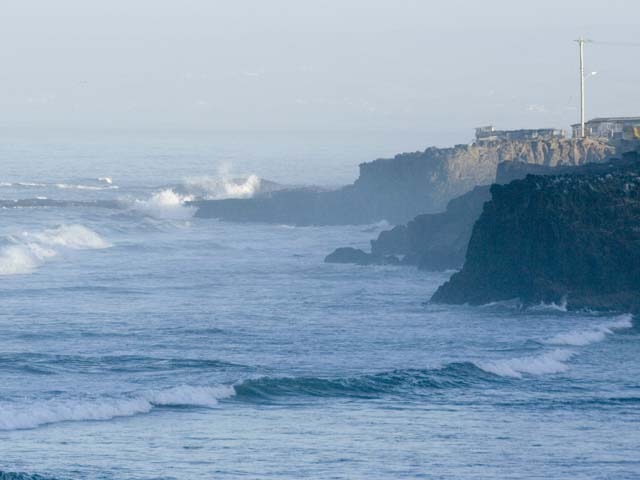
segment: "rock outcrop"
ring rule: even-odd
[[[453,199],[448,203],[444,213],[418,215],[406,225],[398,225],[390,230],[381,232],[377,239],[371,241],[371,254],[360,250],[350,255],[343,254],[337,256],[341,263],[352,263],[361,265],[380,264],[383,258],[390,256],[400,256],[402,265],[414,265],[423,270],[440,271],[461,268],[464,262],[468,244],[474,224],[482,212],[484,203],[491,198],[489,185],[476,187],[469,192]],[[496,183],[508,183],[516,179],[525,178],[528,174],[549,175],[572,172],[576,167],[558,166],[554,167],[515,161],[501,162],[497,167]],[[336,253],[343,249],[338,249],[332,254],[324,261],[332,262]]]
[[[618,161],[581,167],[572,172],[554,176],[529,176],[506,185],[492,185],[491,200],[485,204],[483,212],[474,226],[463,269],[437,290],[432,299],[435,303],[478,304],[518,298],[524,303],[557,302],[566,299],[570,308],[588,308],[638,311],[640,307],[640,160],[635,152]]]
[[[360,165],[360,176],[353,184],[334,191],[323,191],[316,189],[292,189],[268,192],[249,199],[205,200],[193,202],[198,208],[196,216],[235,221],[250,221],[301,225],[362,224],[385,220],[393,224],[404,224],[419,214],[441,212],[450,200],[467,192],[479,185],[489,184],[495,182],[497,164],[506,161],[515,161],[544,166],[573,165],[602,161],[614,153],[615,148],[604,141],[593,139],[557,139],[523,141],[505,141],[441,148],[432,147],[420,152],[402,154],[390,159],[381,159]]]
[[[465,194],[450,201],[447,206],[445,212],[436,214],[424,214],[416,217],[405,226],[397,226],[390,230],[381,233],[377,239],[371,241],[372,255],[376,257],[382,257],[392,255],[403,255],[402,263],[408,265],[417,265],[420,269],[436,271],[460,268],[463,264],[468,243],[474,223],[480,214],[484,203],[490,198],[489,191],[489,186],[480,186]]]

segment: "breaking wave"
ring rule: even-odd
[[[81,225],[73,224],[35,232],[23,232],[19,234],[5,237],[5,245],[0,250],[0,275],[10,275],[31,273],[49,259],[57,256],[66,250],[101,249],[112,246],[100,237],[95,231]]]
[[[194,198],[190,196],[184,196],[171,189],[166,189],[156,193],[146,200],[134,200],[132,207],[136,211],[157,219],[184,220],[191,218],[195,214],[196,208],[184,204]]]
[[[156,390],[124,396],[66,400],[43,400],[28,404],[0,404],[0,430],[28,429],[59,422],[105,420],[148,413],[156,407],[192,407],[211,408],[216,406],[220,400],[233,398],[237,401],[253,403],[298,401],[302,398],[335,398],[374,399],[386,396],[397,396],[405,399],[420,398],[445,389],[458,389],[475,388],[529,376],[538,376],[565,372],[569,367],[568,363],[577,353],[576,349],[557,348],[530,355],[490,361],[460,362],[449,363],[437,368],[419,369],[402,369],[349,377],[272,377],[268,376],[245,379],[232,385],[198,386],[183,385],[163,390]],[[598,327],[583,331],[557,335],[546,341],[550,344],[557,345],[585,346],[601,340],[618,330],[632,327],[632,316],[621,315]]]
[[[62,189],[67,189],[90,190],[111,190],[118,189],[120,186],[110,184],[104,185],[87,185],[77,184],[60,183],[53,185],[57,188]]]
[[[252,174],[245,178],[228,179],[225,175],[221,178],[215,178],[206,176],[187,179],[182,184],[156,192],[146,199],[135,199],[130,206],[135,210],[151,217],[159,219],[178,220],[185,220],[193,217],[197,208],[188,203],[197,200],[217,200],[235,198],[251,198],[262,189],[263,182],[260,178]]]
[[[476,365],[484,371],[503,377],[509,377],[520,378],[523,374],[536,375],[541,375],[559,373],[566,371],[568,367],[567,363],[576,353],[570,350],[558,349],[543,354],[485,362],[477,362]]]
[[[528,310],[537,311],[547,311],[568,312],[567,307],[568,305],[567,298],[566,296],[561,299],[560,303],[553,303],[555,302],[547,303],[541,302],[537,305],[528,306]]]
[[[612,334],[617,330],[627,329],[632,327],[632,314],[625,314],[617,317],[612,321],[595,327],[591,329],[579,331],[575,331],[559,334],[546,340],[545,343],[553,345],[584,346],[604,340],[606,336]]]
[[[564,372],[569,368],[567,362],[577,353],[573,350],[565,349],[556,349],[536,355],[486,362],[478,362],[477,365],[482,369],[500,376],[520,378],[523,374],[540,375]],[[608,336],[619,330],[627,329],[633,326],[632,314],[623,314],[603,324],[583,330],[561,333],[543,341],[544,344],[559,346],[581,347],[602,341]]]
[[[26,182],[1,182],[0,187],[19,189],[36,189],[49,188],[87,190],[114,190],[119,189],[119,185],[114,185],[112,179],[109,177],[103,177],[95,180],[94,184],[88,184],[68,183],[64,182],[56,183]],[[91,180],[87,183],[91,183],[93,180]]]
[[[190,195],[201,199],[212,200],[235,198],[251,198],[257,193],[261,191],[262,181],[258,176],[252,174],[245,178],[227,178],[224,176],[221,178],[215,178],[207,176],[189,178],[183,181],[182,185],[178,187],[179,190],[185,192]]]
[[[88,421],[109,420],[119,417],[132,416],[147,413],[156,407],[185,406],[210,408],[216,406],[220,399],[231,397],[236,393],[232,386],[199,387],[183,385],[165,390],[152,391],[126,398],[103,398],[79,400],[56,400],[40,401],[29,405],[24,404],[17,407],[13,405],[0,405],[0,430],[14,430],[35,428],[48,424],[71,421]]]
[[[471,362],[459,362],[432,369],[404,369],[359,376],[339,378],[301,377],[263,377],[246,380],[234,386],[238,400],[261,401],[284,397],[332,397],[375,398],[381,395],[421,395],[439,389],[471,386],[475,384],[491,381],[492,377],[488,375]]]

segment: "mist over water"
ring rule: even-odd
[[[640,406],[639,319],[625,312],[566,311],[571,299],[523,309],[516,300],[474,307],[432,305],[426,301],[454,272],[424,272],[412,267],[327,264],[322,259],[337,247],[370,248],[370,240],[394,226],[383,218],[371,225],[310,227],[222,222],[196,216],[198,200],[245,199],[291,187],[333,188],[353,183],[362,162],[438,147],[470,144],[476,127],[569,129],[580,117],[577,37],[586,36],[585,59],[586,85],[586,118],[638,115],[638,24],[640,1],[540,0],[530,4],[500,0],[431,2],[411,0],[298,1],[114,0],[3,1],[0,29],[0,480],[389,479],[640,479]],[[468,176],[454,165],[447,174]]]
[[[74,144],[58,139],[59,151],[41,142],[3,145],[11,160],[0,185],[0,283],[2,346],[0,350],[0,471],[19,472],[2,478],[106,479],[197,478],[456,478],[633,478],[640,466],[634,459],[638,444],[638,327],[631,315],[568,311],[561,305],[540,305],[524,311],[507,302],[471,308],[423,304],[452,272],[428,273],[408,267],[323,264],[324,256],[341,244],[362,248],[389,224],[298,228],[285,225],[237,224],[196,218],[186,200],[194,198],[245,198],[269,186],[263,179],[289,184],[341,184],[355,180],[356,168],[335,169],[333,152],[316,153],[315,170],[300,175],[296,139],[271,138],[255,156],[216,142],[202,143],[195,155],[191,137],[175,138],[142,156],[128,137],[102,143]],[[365,159],[371,152],[339,137],[325,139],[341,155]],[[53,155],[62,160],[58,169],[31,168]],[[260,159],[279,159],[270,170]]]

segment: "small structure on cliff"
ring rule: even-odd
[[[640,117],[604,117],[590,120],[585,123],[585,137],[619,140],[634,134],[636,130],[640,131]],[[572,127],[572,134],[573,138],[579,138],[581,135],[581,124],[574,124]]]
[[[497,130],[492,126],[476,127],[475,143],[488,143],[502,141],[511,141],[546,140],[554,138],[565,138],[565,130],[552,128],[534,129],[504,130]]]

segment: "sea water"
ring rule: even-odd
[[[543,305],[523,310],[515,301],[478,307],[429,305],[430,294],[453,272],[430,273],[397,266],[365,267],[322,263],[324,256],[340,245],[364,248],[387,224],[328,227],[228,223],[195,217],[183,201],[197,194],[215,198],[251,196],[263,177],[286,184],[339,184],[353,181],[360,161],[402,149],[400,139],[281,136],[127,136],[114,134],[97,136],[8,136],[0,149],[3,165],[0,183],[0,431],[0,479],[50,479],[337,478],[393,479],[398,478],[578,478],[640,478],[640,331],[633,317],[625,313],[567,312],[563,305]],[[55,205],[28,208],[10,204],[19,199],[50,199]]]

